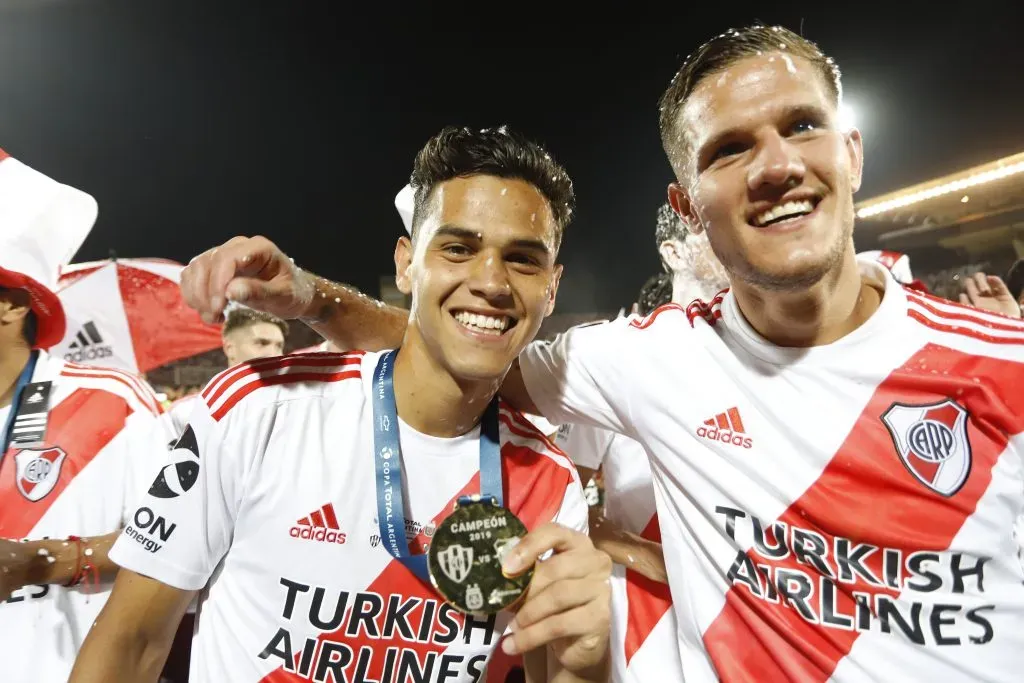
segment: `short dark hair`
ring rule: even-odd
[[[660,273],[649,278],[642,287],[638,295],[637,306],[639,314],[645,316],[661,306],[671,302],[672,298],[672,279],[667,273]]]
[[[225,322],[222,329],[222,335],[225,336],[234,331],[260,323],[270,323],[276,325],[286,338],[289,329],[288,322],[271,314],[246,307],[239,306],[229,309],[225,317]]]
[[[1024,293],[1024,259],[1019,259],[1011,266],[1007,273],[1005,281],[1008,288],[1015,300],[1019,301]]]
[[[556,238],[559,245],[564,230],[570,222],[575,206],[575,197],[572,182],[567,172],[541,145],[506,127],[477,130],[468,128],[446,127],[426,143],[416,156],[410,182],[415,191],[413,223],[412,232],[414,236],[424,215],[423,210],[434,188],[441,183],[459,177],[485,175],[522,180],[536,187],[548,201],[556,223],[557,231]]]
[[[825,55],[815,43],[781,26],[754,25],[745,28],[729,30],[706,42],[686,58],[659,101],[659,126],[663,147],[674,169],[679,173],[679,164],[685,156],[685,142],[683,133],[679,128],[681,111],[696,88],[706,77],[724,71],[743,59],[764,53],[782,51],[806,59],[819,71],[837,106],[841,98],[842,91],[840,70],[834,61]]]

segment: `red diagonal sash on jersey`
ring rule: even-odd
[[[657,624],[671,607],[672,603],[668,585],[648,578],[633,570],[626,569],[627,623],[624,644],[626,666],[641,647]],[[661,534],[656,513],[641,534],[642,538],[661,544]]]
[[[78,388],[51,410],[45,445],[39,448],[60,447],[66,454],[60,468],[59,477],[53,489],[42,499],[32,502],[20,493],[17,486],[16,454],[22,449],[12,447],[5,455],[0,470],[0,536],[10,538],[25,538],[66,487],[121,430],[127,417],[133,411],[124,399],[105,391]],[[75,533],[75,529],[67,529],[68,534]],[[102,496],[102,491],[97,491],[96,496]]]
[[[990,484],[995,463],[1007,446],[1008,436],[1024,429],[1024,364],[966,354],[949,348],[928,344],[879,385],[852,430],[817,480],[778,519],[793,528],[812,529],[823,537],[828,548],[835,548],[835,531],[855,543],[866,543],[880,548],[941,550],[948,547]],[[746,586],[734,584],[727,593],[725,606],[704,634],[704,644],[722,681],[787,680],[810,683],[827,680],[855,643],[860,632],[810,624],[784,599],[772,601],[757,598]],[[880,417],[893,403],[928,404],[952,397],[969,411],[968,434],[973,465],[960,491],[947,498],[928,489],[909,472],[894,449],[893,441]],[[898,595],[898,588],[881,588],[860,580],[855,585],[838,583],[836,600],[837,612],[853,614],[857,606],[851,591],[874,595]],[[817,580],[821,575],[815,568],[795,561],[791,551],[785,559],[771,561],[772,569],[797,569]],[[883,576],[879,552],[863,563],[878,577]],[[767,561],[752,550],[746,554],[758,566]],[[988,385],[973,380],[987,377]]]
[[[531,530],[553,518],[560,506],[572,474],[550,459],[527,448],[507,443],[501,448],[506,504]],[[325,642],[344,642],[353,652],[352,664],[345,668],[355,671],[357,659],[364,648],[373,651],[369,666],[362,673],[366,680],[380,681],[384,671],[385,649],[392,646],[415,651],[419,662],[425,662],[429,653],[441,653],[448,647],[448,643],[424,642],[369,637],[362,628],[356,637],[345,636],[344,625],[334,632],[321,634],[317,639],[321,645]],[[384,596],[396,595],[434,600],[441,600],[432,589],[426,586],[400,562],[392,560],[364,591]],[[479,474],[475,474],[432,520],[435,527],[446,517],[459,497],[479,492]],[[262,679],[261,683],[291,683],[310,680],[312,674],[305,676],[279,668]],[[424,615],[424,602],[409,611],[409,621],[419,621]],[[427,540],[422,533],[409,543],[412,548],[422,548]],[[464,615],[453,613],[461,633],[465,620]],[[398,670],[396,661],[392,669],[392,676]],[[298,671],[300,655],[296,655],[296,667]],[[494,633],[495,640],[501,637],[501,633]],[[302,644],[296,644],[297,651]]]

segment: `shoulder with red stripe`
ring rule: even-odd
[[[149,384],[140,376],[120,369],[80,364],[62,360],[62,366],[60,370],[61,382],[74,382],[76,386],[107,391],[123,398],[134,410],[147,412],[155,416],[164,412],[161,404]]]
[[[551,462],[555,466],[563,468],[575,475],[576,469],[570,458],[519,411],[503,400],[500,401],[499,418],[502,446],[508,443],[527,449]]]
[[[361,377],[361,365],[365,352],[360,350],[341,353],[307,353],[260,359],[240,364],[218,374],[207,385],[200,395],[207,405],[214,420],[219,420],[247,397],[262,390],[274,388],[272,396],[278,397],[282,388],[299,389],[304,386],[310,390],[310,395],[323,395],[324,384],[332,384]]]
[[[907,300],[907,315],[929,332],[950,335],[966,340],[978,341],[1007,348],[1020,347],[1024,352],[1024,320],[1013,318],[940,298],[927,294],[908,290],[906,294]]]
[[[630,320],[630,327],[643,330],[651,327],[656,321],[667,313],[674,311],[684,313],[690,326],[694,328],[696,320],[702,320],[709,325],[714,325],[721,317],[721,306],[728,288],[721,291],[709,301],[704,301],[700,299],[695,299],[685,306],[674,302],[665,304],[657,308],[645,317],[635,316]]]
[[[575,467],[567,456],[555,446],[518,411],[502,401],[499,414],[502,461],[502,467],[505,477],[505,503],[523,522],[531,530],[545,523],[555,520],[571,495],[571,487],[575,484],[578,498],[582,501],[583,494]],[[563,523],[572,524],[573,520],[562,519]]]

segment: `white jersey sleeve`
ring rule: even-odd
[[[123,518],[123,525],[128,524],[149,485],[160,471],[169,461],[168,443],[173,437],[164,414],[158,416],[137,412],[127,418],[124,428],[115,445],[123,453],[119,460],[123,463],[125,474],[125,484]]]
[[[176,439],[183,432],[186,427],[197,402],[202,402],[202,397],[197,394],[180,399],[171,404],[166,413]]]
[[[615,435],[611,431],[586,425],[572,424],[566,424],[559,428],[555,444],[568,455],[578,467],[583,467],[593,470],[597,470],[602,466]]]
[[[579,326],[559,335],[551,342],[533,342],[521,354],[519,360],[524,382],[531,399],[544,417],[556,424],[573,423],[587,424],[630,435],[629,393],[638,378],[629,378],[625,362],[628,358],[625,336],[630,319],[623,319]]]
[[[248,472],[264,450],[272,423],[273,409],[249,413],[238,408],[218,421],[214,419],[205,401],[199,400],[184,431],[169,456],[170,463],[159,471],[110,553],[112,560],[122,567],[184,590],[197,590],[203,587],[229,548]]]
[[[585,534],[589,534],[589,508],[582,488],[575,476],[567,487],[560,507],[552,521]]]

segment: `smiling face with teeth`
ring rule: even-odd
[[[680,182],[669,187],[670,202],[694,231],[706,230],[714,252],[729,272],[734,287],[751,286],[761,290],[796,290],[813,285],[841,267],[845,259],[853,260],[853,194],[861,185],[862,141],[857,130],[840,131],[836,102],[818,70],[807,60],[779,51],[741,59],[722,71],[705,76],[688,98],[680,114],[687,157]]]
[[[414,243],[405,237],[400,239],[395,252],[398,288],[413,297],[410,324],[403,349],[413,343],[425,346],[429,355],[457,380],[494,380],[502,378],[522,349],[535,337],[543,320],[553,309],[562,266],[556,264],[558,230],[549,203],[539,190],[525,181],[485,175],[453,178],[435,187],[425,207],[427,214],[416,229]]]

